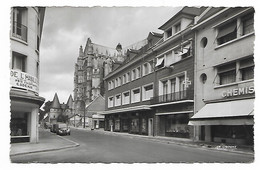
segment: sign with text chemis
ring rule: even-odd
[[[222,97],[227,98],[227,97],[238,96],[244,95],[251,94],[255,93],[254,86],[247,86],[249,87],[244,87],[236,88],[224,91],[222,94]]]
[[[10,73],[11,80],[10,81],[12,87],[15,87],[39,93],[38,92],[38,79],[35,77],[27,73],[23,72],[22,72],[19,70],[11,70]]]

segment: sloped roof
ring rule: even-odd
[[[163,30],[168,28],[170,23],[174,22],[175,20],[179,19],[182,14],[189,16],[195,17],[196,16],[200,15],[202,11],[202,8],[192,7],[182,7],[176,14],[161,26],[160,25],[159,29]]]
[[[51,107],[52,108],[60,109],[61,107],[58,97],[57,93],[56,92],[52,102]]]
[[[69,107],[70,109],[73,108],[73,102],[72,95],[70,95],[66,104],[68,109]]]
[[[97,97],[90,103],[86,106],[86,112],[87,112],[86,116],[91,116],[96,113],[99,112],[105,111],[105,100],[103,96],[100,95]]]

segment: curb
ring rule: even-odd
[[[121,136],[134,138],[138,139],[142,139],[157,142],[167,144],[174,144],[182,146],[190,147],[194,147],[205,150],[208,150],[222,152],[226,152],[242,154],[253,155],[253,156],[255,155],[254,152],[250,152],[235,150],[219,149],[212,147],[201,146],[198,144],[181,143],[181,142],[163,140],[152,138],[145,136],[140,136],[125,134],[120,134],[112,132],[102,131],[94,131],[92,132],[103,134],[110,135]],[[90,131],[92,130],[86,129],[78,128],[74,128],[76,129],[84,131]]]
[[[81,145],[71,140],[61,137],[63,136],[56,135],[59,137],[63,139],[64,140],[66,140],[73,143],[73,145],[69,145],[62,147],[54,148],[50,149],[46,149],[33,151],[24,152],[12,154],[9,155],[11,156],[15,156],[28,154],[37,153],[45,152],[54,151],[65,149],[76,147],[80,146]]]
[[[10,154],[10,156],[15,156],[28,154],[37,153],[46,152],[51,151],[55,151],[65,149],[71,148],[79,146],[79,144],[77,145],[67,146],[58,148],[50,149],[40,150],[36,151],[22,152],[23,153]]]

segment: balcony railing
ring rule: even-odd
[[[20,23],[14,21],[13,24],[12,36],[20,39],[26,42],[27,42],[27,27],[24,25]]]
[[[151,99],[151,104],[155,104],[171,102],[177,101],[188,100],[193,100],[194,92],[193,90],[183,90],[185,91],[181,91],[173,93],[157,96],[156,96],[152,98]]]

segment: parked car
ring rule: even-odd
[[[58,128],[57,133],[56,131],[57,135],[70,135],[70,128],[68,127],[60,127],[62,128]]]

